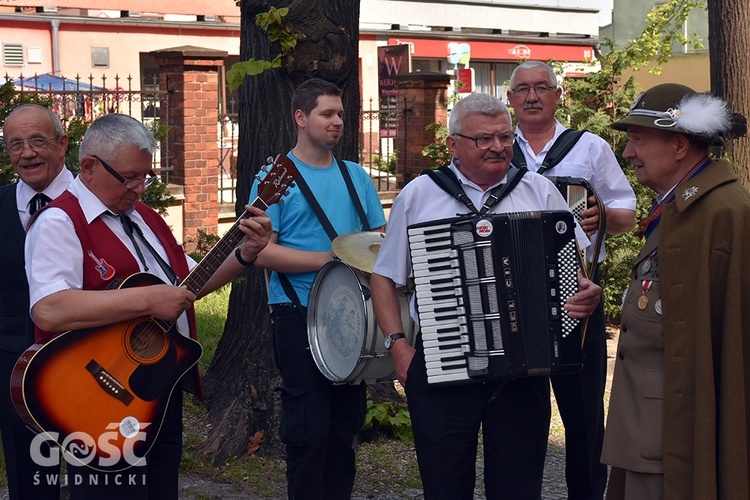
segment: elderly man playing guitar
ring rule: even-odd
[[[22,366],[27,363],[22,394],[28,421],[64,446],[76,434],[84,446],[62,448],[69,464],[68,477],[72,498],[177,498],[182,442],[182,391],[170,392],[178,386],[202,396],[195,364],[201,352],[200,346],[179,332],[195,337],[193,301],[233,279],[267,244],[271,234],[270,221],[262,210],[250,205],[232,230],[233,241],[219,259],[211,252],[203,259],[217,261],[213,274],[190,273],[197,264],[188,258],[161,217],[138,199],[153,180],[152,157],[157,142],[142,124],[126,115],[108,114],[91,123],[79,150],[81,173],[64,194],[40,212],[31,225],[26,242],[27,274],[30,286],[30,305],[38,342],[18,363]],[[39,357],[37,373],[31,369]]]

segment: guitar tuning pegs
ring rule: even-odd
[[[274,160],[275,159],[271,156],[267,157],[266,163],[269,164],[273,164]]]
[[[261,181],[261,179],[259,175],[260,174],[256,174],[254,177],[256,180]],[[264,171],[266,170],[260,169]]]

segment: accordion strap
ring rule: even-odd
[[[542,174],[557,165],[566,156],[587,130],[580,130],[566,129],[558,137],[548,151],[537,173]],[[513,157],[512,164],[520,168],[527,167],[526,158],[517,140],[513,144]]]
[[[474,214],[484,215],[512,190],[516,186],[527,171],[527,168],[518,168],[511,165],[507,173],[506,182],[499,185],[492,189],[487,200],[479,211],[462,188],[458,179],[452,170],[447,166],[442,166],[434,170],[427,169],[421,173],[427,175],[440,187],[445,191],[460,201]]]

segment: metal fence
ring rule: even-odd
[[[118,75],[112,78],[103,77],[96,79],[92,76],[83,78],[77,75],[73,78],[49,74],[13,77],[5,73],[5,83],[12,81],[15,89],[21,96],[25,95],[49,101],[51,110],[58,114],[65,127],[69,129],[76,120],[88,123],[105,114],[112,113],[126,114],[139,120],[152,131],[158,142],[157,150],[154,156],[154,170],[161,175],[163,181],[168,182],[173,166],[169,164],[169,145],[165,126],[169,124],[168,105],[169,93],[159,90],[157,82],[138,81],[136,86],[133,77],[120,78]]]
[[[237,113],[219,114],[219,141],[218,145],[219,149],[218,161],[219,171],[219,204],[234,204],[236,196],[237,162],[238,140],[239,130]]]
[[[406,116],[406,110],[400,110],[395,102],[384,108],[373,108],[373,100],[370,98],[368,108],[362,110],[360,121],[360,143],[359,161],[369,173],[378,191],[396,190],[396,175],[399,158],[396,146],[396,135],[401,117]]]
[[[170,125],[168,111],[169,92],[159,90],[157,82],[136,81],[130,75],[126,78],[103,76],[97,80],[93,76],[68,78],[47,74],[28,77],[21,75],[15,77],[5,74],[5,81],[12,81],[17,92],[49,100],[53,111],[58,114],[67,128],[75,119],[90,122],[103,114],[116,112],[129,115],[143,122],[154,134],[158,141],[158,148],[154,158],[154,168],[161,176],[162,181],[168,183],[173,166],[169,164],[169,144],[166,130]],[[374,108],[372,98],[367,109],[362,110],[359,123],[359,162],[369,173],[378,192],[397,189],[395,176],[399,159],[396,147],[396,133],[401,117],[407,110],[398,109],[395,103],[384,109]],[[219,204],[234,204],[236,199],[238,124],[238,113],[223,113],[222,103],[217,103],[219,114],[217,145],[218,152],[217,163],[219,182]]]

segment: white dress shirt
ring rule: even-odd
[[[18,212],[20,221],[23,227],[26,228],[31,217],[30,210],[30,206],[31,199],[38,193],[20,179],[16,188],[16,199]],[[61,171],[42,192],[53,200],[63,193],[74,179],[73,175],[65,166]]]

